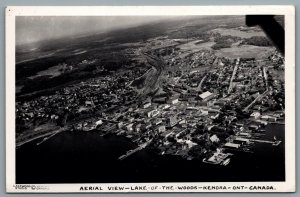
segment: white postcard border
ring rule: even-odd
[[[295,10],[294,6],[287,6],[282,5],[278,6],[10,6],[6,8],[6,68],[5,72],[6,104],[6,191],[12,193],[38,193],[43,192],[47,193],[76,192],[158,192],[294,192],[296,187],[295,178],[295,78]],[[112,184],[108,183],[96,184],[35,184],[37,185],[26,184],[16,185],[15,182],[15,16],[107,16],[164,15],[245,15],[247,14],[258,14],[285,15],[285,101],[286,110],[285,129],[285,157],[286,181],[282,182],[219,182],[163,183],[122,183]],[[195,186],[196,189],[179,190],[178,186]],[[109,188],[114,186],[128,188],[121,190],[109,190]],[[254,189],[259,186],[271,186],[275,189]],[[137,186],[144,186],[147,190],[133,190]]]

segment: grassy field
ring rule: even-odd
[[[182,59],[183,58],[188,55],[190,54],[204,49],[211,50],[211,46],[212,46],[216,43],[214,42],[206,42],[198,44],[196,43],[200,41],[199,40],[195,40],[195,41],[190,42],[177,46],[181,51],[185,51],[183,53],[179,55]]]
[[[251,58],[262,59],[268,56],[268,54],[275,48],[271,47],[261,47],[250,45],[244,45],[242,46],[236,46],[229,48],[225,48],[218,50],[215,51],[215,54],[220,57],[237,58]]]
[[[212,32],[219,33],[223,36],[228,35],[235,36],[243,38],[249,38],[255,36],[266,36],[264,32],[263,31],[257,32],[254,31],[250,32],[241,31],[236,29],[219,28],[215,29],[210,31]]]
[[[182,50],[193,50],[191,51],[205,49],[210,49],[210,47],[214,44],[216,43],[214,42],[205,42],[198,44],[196,43],[200,41],[201,40],[196,40],[189,42],[178,46],[176,46]]]
[[[63,66],[59,64],[60,65],[52,66],[54,67],[50,67],[47,69],[39,72],[35,75],[27,78],[33,79],[37,77],[49,75],[49,76],[54,77],[58,76],[62,74],[62,71],[61,70]]]

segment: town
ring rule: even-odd
[[[215,51],[204,48],[196,51],[185,50],[181,43],[198,45],[207,42],[201,39],[192,37],[187,40],[173,39],[166,37],[149,38],[144,45],[124,50],[134,59],[131,65],[127,65],[116,71],[106,71],[107,75],[87,79],[75,84],[68,85],[58,90],[53,94],[39,96],[33,99],[16,102],[16,118],[17,126],[16,139],[17,147],[35,139],[41,139],[42,143],[58,133],[68,130],[79,132],[99,132],[100,136],[111,135],[122,135],[129,139],[136,144],[136,148],[120,155],[119,159],[123,160],[143,148],[161,155],[176,155],[188,160],[198,159],[209,164],[226,166],[230,163],[230,158],[236,151],[252,153],[257,143],[267,143],[271,146],[277,146],[282,142],[274,134],[273,139],[264,139],[265,125],[272,124],[284,124],[285,90],[283,75],[284,71],[284,57],[274,48],[266,58],[258,59],[251,57],[241,57],[231,58],[218,56]],[[85,59],[79,64],[92,64],[96,62],[91,59]],[[72,66],[64,70],[73,70]],[[103,72],[104,68],[100,68],[98,72]]]

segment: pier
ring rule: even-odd
[[[122,155],[117,159],[122,160],[130,156],[138,151],[143,149],[149,144],[150,144],[152,140],[150,140],[138,146],[137,148],[127,151],[126,154]]]
[[[20,137],[16,143],[16,146],[17,148],[27,143],[38,139],[44,137],[44,138],[39,144],[49,139],[59,133],[65,131],[69,129],[70,128],[66,126],[61,128],[60,128],[56,130],[48,132],[39,133],[35,134],[34,132],[34,135],[32,134],[24,136]]]
[[[275,146],[277,146],[282,142],[280,140],[272,141],[266,140],[252,139],[248,139],[252,142],[267,143],[271,144]]]

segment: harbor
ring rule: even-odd
[[[37,144],[42,138],[25,144],[16,150],[17,160],[21,161],[23,165],[17,165],[17,170],[20,175],[16,182],[22,182],[33,183],[39,180],[48,183],[59,180],[81,183],[79,182],[102,182],[100,181],[121,182],[125,180],[121,177],[127,177],[127,181],[133,182],[158,181],[191,181],[195,180],[200,181],[221,181],[225,179],[229,181],[241,181],[250,180],[257,181],[284,180],[284,174],[280,173],[284,167],[284,125],[278,125],[270,124],[265,128],[264,137],[267,141],[272,141],[275,134],[282,141],[278,146],[274,146],[270,143],[252,142],[257,144],[253,149],[254,153],[250,153],[241,151],[236,151],[231,155],[217,165],[213,165],[202,161],[188,161],[179,157],[171,156],[160,156],[152,153],[144,148],[134,152],[124,159],[119,161],[120,155],[124,155],[124,149],[126,152],[137,148],[137,146],[124,136],[114,134],[101,137],[99,132],[85,132],[65,131],[57,134],[37,146]],[[42,149],[44,154],[39,154]],[[84,175],[89,173],[89,178]],[[260,152],[261,148],[265,151]],[[43,176],[40,178],[41,171]]]

